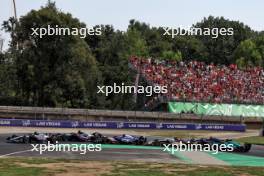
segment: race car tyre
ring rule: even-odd
[[[25,136],[23,136],[22,142],[26,144],[29,143],[29,138]]]
[[[249,152],[252,146],[252,144],[250,144],[246,143],[245,145],[244,143],[244,151],[242,152]]]

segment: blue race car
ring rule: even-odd
[[[114,136],[114,138],[117,142],[118,140],[118,143],[123,144],[128,144],[141,145],[145,144],[147,140],[146,137],[140,136],[135,136],[125,134],[118,136]]]

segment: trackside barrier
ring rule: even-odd
[[[177,102],[169,102],[168,104],[169,112],[176,113],[180,113],[185,112],[183,113],[193,112],[194,114],[201,115],[210,115],[227,116],[248,117],[253,117],[264,118],[264,105],[255,105],[235,104],[219,104],[207,103]]]
[[[31,127],[45,127],[68,128],[97,128],[120,129],[157,129],[180,130],[205,130],[228,131],[237,131],[244,132],[246,131],[246,127],[245,125],[223,124],[201,124],[179,123],[155,123],[127,122],[98,122],[92,121],[94,122],[73,121],[67,120],[69,121],[63,120],[65,121],[57,120],[32,120],[10,119],[1,119],[0,122],[0,126],[8,126]]]
[[[200,119],[207,120],[212,120],[221,121],[221,124],[227,124],[230,122],[241,122],[241,117],[219,116],[214,116],[212,115],[208,116],[204,115],[186,114],[182,114],[162,112],[155,112],[133,111],[124,111],[110,110],[88,109],[82,109],[60,108],[36,107],[11,106],[0,106],[0,112],[1,118],[11,118],[13,119],[18,117],[27,118],[22,115],[28,116],[32,116],[36,118],[36,116],[40,116],[44,118],[44,117],[55,116],[62,118],[63,115],[66,119],[70,118],[74,116],[85,117],[103,117],[104,119],[111,118],[124,118],[143,119],[141,118],[150,119],[168,119],[172,120],[177,118],[183,120],[183,119],[202,120]],[[5,117],[6,114],[9,114],[9,117]],[[65,120],[64,118],[60,120]],[[104,120],[107,121],[109,120]]]
[[[154,112],[133,111],[120,111],[114,110],[116,111],[110,110],[89,109],[83,109],[63,108],[58,108],[38,107],[33,107],[13,106],[0,106],[0,113],[10,113],[29,114],[36,113],[40,114],[44,114],[71,115],[84,115],[82,116],[89,115],[95,116],[114,117],[112,116],[119,117],[145,117],[154,118],[163,114],[163,116],[170,113]],[[175,117],[175,113],[173,116]]]

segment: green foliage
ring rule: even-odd
[[[180,51],[172,52],[174,51],[164,51],[162,54],[162,58],[167,59],[173,61],[181,61],[182,59],[182,55]]]
[[[148,52],[148,56],[150,56],[156,58],[161,57],[163,51],[171,50],[172,48],[172,43],[168,42],[166,37],[163,37],[162,32],[163,34],[163,30],[160,28],[156,28],[154,27],[150,28],[150,26],[144,23],[141,23],[137,21],[133,20],[131,20],[128,27],[128,32],[132,30],[132,31],[136,31],[140,34],[141,38],[142,41],[147,44],[146,45]]]
[[[142,57],[147,57],[148,55],[148,51],[147,47],[146,42],[140,35],[140,32],[136,30],[130,29],[129,29],[126,34],[127,41],[129,45],[129,50],[128,52],[132,55],[134,55]]]
[[[26,15],[20,18],[19,22],[16,23],[16,28],[11,32],[13,33],[12,44],[10,49],[14,55],[14,65],[16,68],[16,75],[18,83],[16,90],[16,96],[20,97],[27,105],[46,106],[88,107],[95,93],[96,81],[98,78],[98,71],[95,58],[93,57],[89,48],[86,42],[77,36],[70,36],[56,35],[50,36],[46,35],[41,38],[40,37],[31,35],[32,32],[31,27],[47,27],[47,25],[55,26],[56,25],[68,27],[80,27],[85,25],[80,23],[78,19],[73,18],[70,14],[66,14],[56,9],[54,3],[50,3],[43,7],[37,11],[33,10]],[[7,26],[4,27],[8,30]]]
[[[208,54],[206,48],[203,43],[199,40],[192,36],[177,36],[174,40],[170,41],[173,43],[172,49],[178,51],[180,51],[182,55],[182,60],[188,61],[191,60],[205,61],[205,63],[208,59]]]
[[[112,26],[107,25],[102,27],[102,36],[87,36],[86,40],[98,62],[99,67],[102,77],[102,81],[100,85],[112,85],[115,83],[121,85],[123,82],[125,85],[129,85],[134,84],[128,66],[128,59],[132,52],[142,53],[146,52],[137,45],[143,46],[140,40],[139,42],[135,39],[130,38],[125,34],[119,31],[114,31]],[[100,98],[99,104],[97,104],[97,108],[120,109],[133,109],[132,95],[128,94],[111,94],[107,97],[99,94]],[[133,42],[133,45],[130,45],[129,42]],[[135,32],[133,35],[137,35]]]
[[[217,17],[209,16],[208,18],[204,18],[204,20],[194,25],[195,27],[206,28],[233,28],[233,35],[220,35],[216,38],[212,38],[211,36],[201,35],[203,36],[199,36],[195,37],[197,38],[203,43],[206,48],[206,50],[208,53],[208,57],[206,61],[209,62],[207,63],[213,62],[217,64],[228,64],[235,63],[235,59],[236,58],[232,57],[234,51],[240,43],[242,41],[254,36],[255,34],[249,27],[237,21],[232,21],[225,19],[222,17]]]
[[[241,42],[240,44],[234,52],[234,58],[236,58],[236,63],[237,63],[239,67],[247,67],[258,66],[263,67],[264,65],[264,37],[258,37],[260,38],[253,39],[249,39]]]

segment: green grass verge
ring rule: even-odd
[[[15,164],[13,163],[17,161],[14,159],[0,159],[0,176],[26,176],[30,175],[41,176],[47,174],[44,170],[43,168],[25,167],[23,167]],[[26,160],[25,163],[28,162],[33,162],[30,160]]]
[[[252,137],[247,137],[236,139],[236,141],[243,143],[249,143],[253,144],[264,145],[264,137],[259,136],[256,136]]]
[[[96,174],[103,176],[172,176],[176,175],[191,176],[238,176],[242,175],[249,176],[264,176],[264,167],[242,167],[232,166],[234,167],[226,166],[210,166],[190,165],[179,164],[157,163],[143,163],[145,162],[118,161],[112,162],[102,161],[99,167],[100,168],[106,171],[101,174]],[[64,166],[60,168],[47,168],[47,163],[64,163],[68,164],[75,163],[75,175],[87,173],[87,175],[95,170],[95,164],[88,165],[93,161],[69,160],[51,159],[29,158],[0,158],[0,176],[54,176],[57,174],[67,173],[67,167],[69,168],[69,166]],[[85,163],[87,164],[88,168],[83,168]],[[83,166],[78,166],[79,162]]]
[[[15,158],[1,158],[0,161],[0,176],[51,176],[58,172],[59,171],[50,172],[47,168],[43,167],[36,167],[32,166],[32,168],[30,165],[34,164],[35,165],[47,164],[54,163],[61,163],[68,162],[68,160],[62,159],[42,158],[22,158],[19,157]],[[82,161],[76,160],[71,161],[74,162],[80,162]],[[19,164],[25,164],[29,166],[27,166],[25,166]]]

